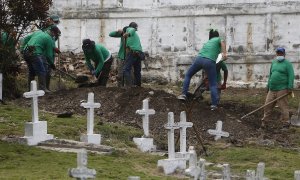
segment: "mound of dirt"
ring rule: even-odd
[[[230,137],[225,140],[238,145],[242,145],[248,141],[269,140],[277,144],[288,146],[293,146],[289,132],[277,130],[259,130],[261,114],[258,116],[252,116],[241,120],[240,117],[254,109],[244,104],[239,104],[235,102],[228,102],[221,104],[219,108],[215,111],[210,110],[208,102],[204,101],[200,102],[185,102],[180,101],[173,95],[161,90],[155,90],[147,88],[136,87],[127,89],[112,87],[93,87],[89,88],[80,88],[68,90],[62,90],[39,98],[39,108],[43,110],[58,113],[67,112],[71,112],[82,115],[86,115],[86,109],[80,106],[81,102],[87,101],[88,92],[94,92],[95,96],[95,102],[101,102],[101,108],[95,110],[95,121],[110,122],[116,122],[142,129],[142,120],[141,116],[135,113],[137,109],[142,109],[142,102],[145,98],[149,98],[149,108],[156,110],[155,115],[150,116],[150,132],[154,138],[155,142],[159,149],[167,149],[167,133],[163,126],[167,121],[168,112],[174,112],[175,122],[179,122],[179,116],[181,111],[189,112],[187,121],[194,123],[197,131],[202,137],[207,144],[215,138],[207,133],[207,129],[215,129],[217,120],[223,121],[223,130],[229,132]],[[188,131],[189,145],[200,145],[197,139],[194,131],[191,127]],[[23,98],[16,101],[23,106],[30,106],[30,101]],[[179,133],[176,133],[177,138]]]

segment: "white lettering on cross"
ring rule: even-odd
[[[222,121],[217,121],[216,129],[215,130],[209,129],[208,132],[209,134],[214,135],[215,135],[215,140],[216,140],[220,139],[223,135],[225,137],[229,137],[229,133],[228,132],[222,131]]]
[[[88,95],[88,99],[87,103],[81,103],[81,106],[87,109],[87,134],[93,134],[94,122],[94,109],[96,108],[100,108],[101,104],[99,103],[94,103],[94,93],[89,93]]]
[[[174,135],[174,131],[175,129],[179,129],[180,128],[178,124],[176,123],[174,123],[174,114],[173,112],[169,112],[168,115],[168,123],[163,126],[168,130],[168,159],[174,159],[175,157],[175,148]]]
[[[142,120],[143,120],[143,124],[144,136],[147,137],[149,136],[149,115],[155,114],[155,110],[153,109],[149,109],[149,101],[148,99],[144,99],[143,102],[143,109],[139,110],[136,111],[137,114],[143,115]]]
[[[34,123],[38,122],[39,118],[38,117],[38,97],[41,96],[42,96],[46,93],[42,90],[37,90],[37,86],[36,81],[31,81],[31,90],[30,92],[26,92],[22,95],[26,98],[32,98],[32,122]]]

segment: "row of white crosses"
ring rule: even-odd
[[[185,169],[186,167],[187,156],[186,147],[186,130],[188,127],[192,127],[193,123],[189,122],[186,122],[186,114],[183,110],[180,115],[180,122],[178,123],[174,123],[174,113],[169,111],[168,116],[168,123],[164,125],[165,129],[169,130],[168,131],[168,159],[165,159],[159,160],[157,166],[163,169],[163,170],[165,174],[169,174],[173,173],[178,169]],[[178,156],[176,157],[175,151],[175,147],[174,132],[176,129],[180,129],[180,151]]]
[[[32,98],[32,122],[27,122],[25,125],[25,136],[23,137],[28,145],[36,145],[40,142],[53,139],[53,135],[49,134],[47,134],[47,122],[45,121],[39,121],[38,110],[38,97],[42,96],[46,93],[42,90],[37,90],[37,86],[36,81],[31,81],[31,88],[30,92],[26,92],[22,95],[26,98]],[[100,108],[100,103],[95,103],[94,100],[94,93],[89,93],[88,96],[88,101],[85,103],[81,103],[81,106],[87,109],[87,134],[81,136],[81,141],[98,145],[100,145],[101,141],[101,135],[99,134],[94,134],[93,130],[94,128],[94,109],[96,108]]]

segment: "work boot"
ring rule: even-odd
[[[217,106],[216,105],[212,105],[211,106],[210,105],[211,111],[213,111],[217,110]]]
[[[187,98],[186,95],[182,94],[178,96],[177,99],[181,100],[186,101]]]
[[[33,76],[28,75],[28,89],[30,92],[31,88],[31,81],[32,81],[36,78]]]
[[[50,93],[51,91],[46,88],[46,77],[42,75],[38,75],[38,79],[39,89],[45,91],[45,93]]]
[[[50,90],[50,82],[51,76],[52,75],[48,74],[46,76],[46,89]]]

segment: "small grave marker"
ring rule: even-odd
[[[149,99],[144,99],[143,102],[143,109],[135,111],[137,112],[135,113],[142,115],[143,124],[144,136],[144,137],[148,137],[149,135],[149,115],[151,115],[155,114],[155,110],[153,109],[149,109]]]
[[[87,134],[81,136],[81,141],[84,142],[90,143],[98,145],[100,145],[101,141],[101,135],[99,134],[94,134],[93,130],[94,128],[94,109],[96,108],[100,108],[100,103],[95,103],[94,100],[94,93],[89,93],[88,95],[88,99],[87,103],[81,103],[81,106],[87,109]]]
[[[223,167],[223,180],[231,180],[230,165],[228,164],[224,164]]]
[[[298,171],[295,171],[294,175],[294,179],[296,180],[300,180],[300,170],[296,170]]]
[[[215,135],[215,139],[216,141],[220,139],[222,136],[227,137],[229,137],[229,133],[224,131],[222,131],[222,121],[217,121],[216,129],[215,130],[209,129],[208,132],[209,134],[214,135]]]
[[[185,170],[185,174],[191,177],[195,180],[198,180],[200,176],[201,172],[200,166],[199,168],[197,165],[197,155],[195,150],[193,146],[190,146],[189,149],[189,168]]]
[[[96,170],[94,169],[88,169],[87,166],[87,154],[86,149],[81,149],[77,154],[77,168],[75,168],[69,169],[69,176],[77,179],[84,180],[88,178],[95,178],[96,174]]]

